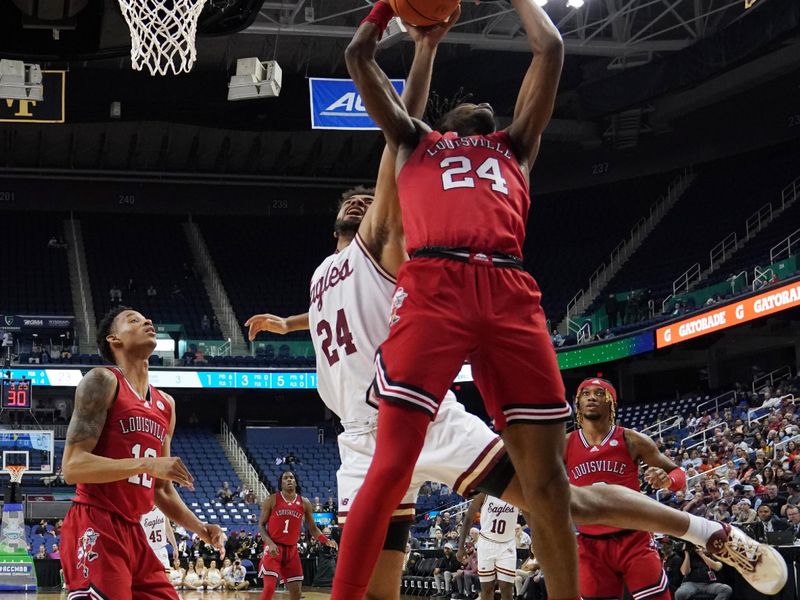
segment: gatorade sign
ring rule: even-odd
[[[779,288],[733,303],[698,314],[684,320],[656,329],[657,348],[662,348],[704,335],[718,331],[786,310],[791,308],[800,306],[800,282],[796,281]]]
[[[312,129],[363,130],[375,130],[379,129],[369,116],[354,83],[348,79],[310,78],[309,83],[311,117]],[[390,80],[398,94],[402,94],[405,84],[405,80]]]

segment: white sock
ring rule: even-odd
[[[716,522],[687,513],[690,521],[687,532],[681,536],[681,538],[698,546],[705,548],[710,537],[715,533],[723,528],[721,523]]]

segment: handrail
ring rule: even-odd
[[[773,264],[785,257],[787,258],[793,255],[792,248],[794,245],[795,249],[800,245],[800,228],[793,232],[783,240],[770,249],[770,263]]]
[[[701,272],[701,267],[699,263],[696,263],[690,267],[673,282],[673,294],[677,295],[688,292],[690,284],[695,280],[699,280]]]
[[[718,425],[713,425],[705,428],[692,434],[686,436],[681,439],[680,445],[686,450],[690,448],[683,445],[688,440],[695,438],[701,435],[703,436],[703,444],[705,443],[707,438],[706,434],[710,431],[721,427]],[[696,444],[691,447],[694,447],[700,444]]]
[[[788,445],[789,442],[793,441],[797,442],[800,438],[800,434],[793,436],[786,440],[781,441],[773,445],[773,458],[775,458],[778,448]]]
[[[721,263],[725,261],[732,249],[734,252],[738,245],[737,235],[735,231],[729,234],[721,241],[717,245],[713,247],[709,253],[709,269],[714,271],[715,263]]]
[[[78,282],[80,288],[81,306],[83,314],[84,320],[85,335],[84,340],[90,339],[90,324],[87,307],[86,295],[85,290],[87,286],[84,285],[82,269],[80,257],[79,242],[75,226],[75,220],[72,214],[70,216],[70,225],[72,232],[72,241],[74,245],[73,253],[77,270]]]
[[[764,282],[764,284],[768,283],[774,275],[774,271],[770,266],[762,270],[758,265],[754,269],[754,278],[751,287],[754,290],[758,289],[759,285],[758,286],[759,282]]]
[[[737,282],[739,278],[743,275],[745,279],[745,288],[748,284],[748,276],[747,271],[742,271],[737,274],[730,279],[731,287],[731,293],[735,295],[735,287]]]
[[[578,345],[585,343],[590,342],[592,337],[591,327],[591,323],[587,320],[580,328],[577,333],[577,341]]]
[[[628,235],[620,241],[610,253],[607,262],[603,262],[591,275],[586,288],[578,291],[568,303],[566,309],[566,320],[578,315],[586,308],[581,302],[593,291],[599,292],[610,278],[602,276],[611,268],[620,265],[630,254],[632,245],[643,239],[644,233],[648,228],[653,226],[655,220],[664,215],[685,190],[694,175],[690,168],[685,170],[669,184],[666,193],[650,205],[648,216],[639,219],[630,230]]]
[[[781,210],[785,209],[787,203],[791,203],[795,201],[800,193],[800,177],[797,177],[782,190],[781,199]]]
[[[720,407],[731,406],[736,403],[736,390],[731,390],[702,403],[698,404],[696,408],[696,414],[700,414],[703,409],[708,405],[714,404],[714,408],[715,412],[719,412]],[[730,400],[721,400],[729,396],[730,396]]]
[[[698,472],[698,474],[687,478],[687,488],[691,488],[697,480],[703,477],[707,477],[709,474],[714,473],[719,470],[728,468],[727,464],[723,464],[703,472]]]
[[[662,433],[671,429],[680,427],[682,418],[679,414],[678,416],[669,417],[661,420],[650,426],[641,430],[639,433],[645,434],[652,438],[655,436],[645,433],[658,427],[657,436],[661,438]],[[672,425],[662,427],[662,424],[672,422]]]
[[[772,202],[768,202],[762,206],[747,219],[745,224],[746,238],[748,240],[753,236],[766,224],[771,221],[773,214]]]
[[[773,386],[776,379],[779,380],[785,377],[791,377],[792,373],[792,368],[787,364],[754,379],[752,385],[752,391],[755,392],[759,391],[768,385]],[[765,382],[769,379],[769,383]]]
[[[747,413],[748,425],[762,420],[773,414],[773,410],[780,407],[786,399],[790,399],[794,405],[794,394],[787,394],[783,396],[767,399],[761,406],[754,408],[748,409]],[[752,415],[763,409],[769,411],[758,417],[752,418]],[[767,406],[768,402],[771,405]]]
[[[261,480],[252,464],[251,464],[241,446],[236,438],[230,430],[226,422],[221,419],[221,432],[223,441],[225,448],[230,454],[235,462],[234,466],[240,468],[245,471],[245,483],[254,493],[259,504],[269,495],[266,487]]]

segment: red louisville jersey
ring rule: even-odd
[[[284,545],[296,545],[298,541],[304,517],[304,512],[303,499],[298,493],[293,501],[286,500],[280,491],[275,496],[275,503],[270,514],[267,528],[270,538],[275,542]]]
[[[498,252],[521,257],[530,202],[527,179],[511,149],[509,137],[505,130],[482,136],[459,137],[455,132],[440,133],[433,131],[424,137],[401,169],[397,183],[403,218],[407,250],[411,252],[426,246],[440,246],[470,249],[477,252]]]
[[[631,455],[624,437],[624,427],[613,426],[609,432],[599,445],[593,445],[588,442],[580,429],[569,434],[565,452],[565,461],[570,483],[579,487],[601,484],[615,484],[627,487],[636,491],[641,491],[638,475],[638,466]],[[579,526],[578,531],[591,535],[600,535],[620,530],[618,528],[600,526]]]
[[[146,398],[140,397],[117,368],[110,369],[117,379],[117,389],[114,401],[107,415],[103,430],[92,454],[113,459],[153,458],[162,456],[162,447],[169,432],[172,410],[171,405],[156,388],[150,385]],[[95,506],[116,513],[128,521],[138,523],[142,515],[152,510],[154,503],[154,480],[150,475],[142,473],[124,480],[107,483],[78,484],[74,502]]]

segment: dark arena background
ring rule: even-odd
[[[380,132],[365,126],[366,113],[349,80],[343,52],[373,2],[366,0],[205,0],[197,25],[196,60],[188,73],[157,75],[131,69],[131,36],[117,0],[3,0],[0,7],[0,293],[3,489],[10,504],[9,467],[27,466],[19,488],[27,561],[0,551],[0,588],[16,589],[14,564],[35,575],[34,598],[66,597],[59,574],[60,527],[76,488],[65,483],[60,466],[77,384],[90,369],[104,364],[94,342],[100,318],[116,304],[131,306],[155,322],[158,340],[150,362],[150,382],[175,398],[177,422],[171,449],[195,476],[195,490],[179,489],[180,496],[200,520],[220,525],[228,536],[227,554],[241,559],[251,589],[239,591],[180,590],[181,598],[257,598],[262,584],[256,573],[264,546],[257,531],[260,506],[286,468],[294,469],[320,528],[337,540],[338,420],[317,395],[316,352],[308,332],[261,334],[250,343],[244,321],[261,312],[287,317],[308,311],[311,273],[335,248],[333,225],[341,192],[357,185],[373,186],[384,142]],[[735,523],[729,505],[774,482],[784,503],[798,503],[800,484],[800,377],[800,1],[789,0],[541,0],[564,40],[565,60],[554,113],[532,172],[524,266],[537,280],[570,403],[581,379],[601,375],[617,386],[617,423],[650,436],[688,475],[686,494],[643,492],[676,508]],[[520,20],[509,0],[463,1],[461,19],[441,42],[433,71],[430,115],[460,101],[491,102],[501,128],[507,126],[531,55]],[[432,575],[446,542],[455,542],[466,499],[436,481],[420,489],[402,595],[458,597]],[[328,598],[337,555],[303,532],[300,542],[306,599]],[[392,79],[406,79],[414,53],[413,41],[397,26],[390,25],[377,60]],[[179,527],[167,553],[182,564],[220,558],[191,532]],[[451,388],[465,408],[489,422],[467,363]],[[797,598],[798,546],[785,539],[778,549],[789,567],[789,582],[776,599]],[[719,575],[740,599],[764,599],[727,566]],[[237,61],[250,58],[258,74],[237,87]],[[734,481],[729,502],[720,504],[717,485]],[[137,0],[133,5],[181,5],[163,0]],[[656,537],[666,561],[671,544]],[[532,584],[519,598],[538,598]],[[519,543],[520,565],[529,551]]]

